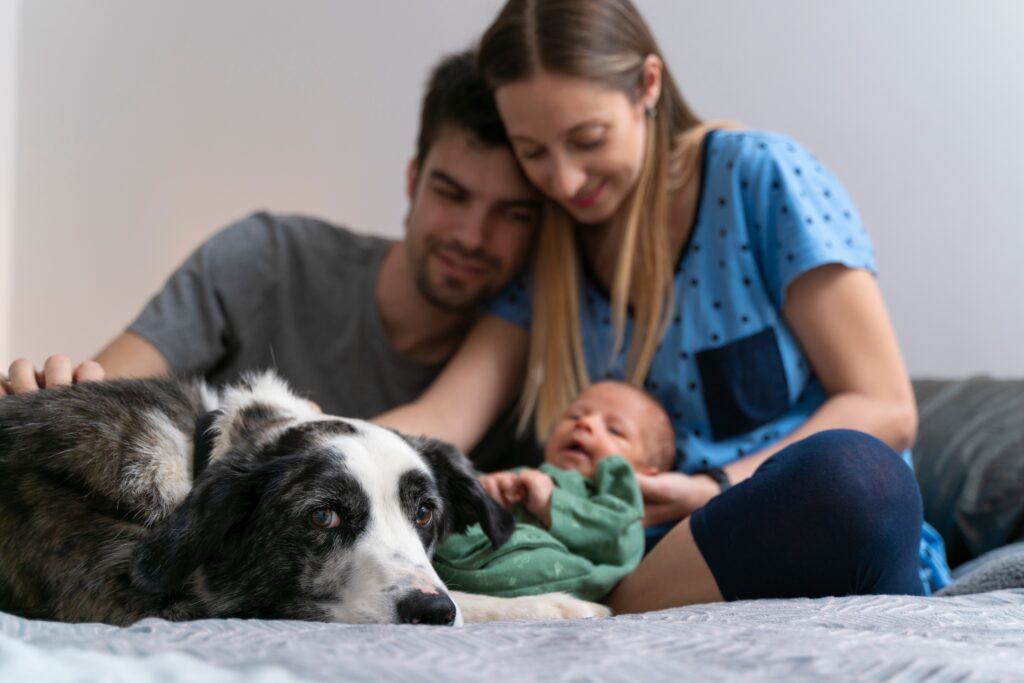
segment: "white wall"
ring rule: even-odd
[[[11,356],[11,319],[14,296],[14,237],[15,123],[15,103],[18,43],[18,19],[20,0],[0,0],[0,367],[1,372],[6,370],[4,361]]]
[[[405,207],[402,172],[413,148],[418,101],[429,66],[442,54],[469,45],[500,5],[499,0],[384,0],[374,3],[268,0],[181,0],[34,0],[21,6],[16,227],[17,276],[12,354],[42,358],[58,349],[80,358],[93,353],[125,325],[178,262],[217,227],[256,208],[302,212],[334,219],[364,231],[398,236]],[[902,0],[898,3],[802,0],[703,2],[639,0],[686,95],[699,114],[787,132],[808,145],[849,187],[876,240],[882,269],[881,281],[913,374],[954,375],[978,372],[1024,376],[1024,316],[1016,299],[1022,280],[1013,262],[1024,250],[1024,223],[1014,201],[1024,185],[1024,4],[1011,1]]]

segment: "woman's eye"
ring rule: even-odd
[[[541,158],[543,155],[543,151],[534,149],[524,150],[520,149],[519,152],[519,157],[524,160],[535,160]]]
[[[325,529],[338,527],[340,524],[340,518],[334,510],[328,507],[316,508],[311,512],[310,517],[312,524],[319,528]]]
[[[414,518],[414,522],[420,527],[426,527],[432,522],[432,510],[426,506],[422,505],[418,507],[417,512]]]
[[[604,143],[604,138],[600,138],[595,140],[579,141],[574,143],[577,149],[584,150],[592,150],[600,148]]]

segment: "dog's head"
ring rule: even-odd
[[[367,422],[326,417],[312,411],[272,375],[263,375],[223,394],[215,421],[212,460],[182,504],[171,515],[154,526],[135,549],[130,572],[135,586],[150,593],[174,594],[192,577],[196,591],[214,615],[385,623],[403,622],[458,623],[462,618],[430,563],[432,552],[445,537],[478,522],[496,546],[506,541],[515,523],[483,490],[464,456],[451,446],[432,439],[411,439]]]

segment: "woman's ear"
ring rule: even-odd
[[[656,107],[659,102],[662,88],[662,75],[664,66],[660,56],[653,54],[648,54],[644,61],[643,70],[643,79],[641,96],[640,100],[645,109],[650,110]]]

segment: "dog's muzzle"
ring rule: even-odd
[[[400,623],[413,624],[444,625],[449,626],[455,625],[457,613],[456,605],[449,596],[443,593],[426,593],[415,590],[402,597],[396,606]]]

